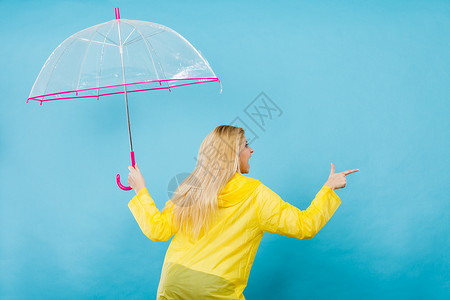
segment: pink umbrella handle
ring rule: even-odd
[[[118,173],[116,176],[116,181],[118,186],[123,190],[129,190],[133,189],[131,187],[127,187],[121,184],[120,180],[120,176]],[[135,163],[135,159],[134,152],[132,151],[130,152],[132,165],[134,168],[136,164]]]

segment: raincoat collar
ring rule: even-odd
[[[229,207],[237,204],[247,199],[260,183],[260,181],[243,175],[237,172],[233,176],[228,182],[218,197],[218,201],[219,207]]]

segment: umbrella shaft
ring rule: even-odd
[[[128,106],[127,93],[125,85],[124,87],[124,91],[126,106],[127,119],[128,125],[129,138],[130,144],[130,152],[133,152],[133,147],[131,133],[130,123],[129,112]]]
[[[121,38],[120,25],[120,20],[119,19],[117,26],[118,24],[118,26],[119,48],[120,52],[122,71],[124,88],[124,92],[126,105],[126,110],[127,116],[128,128],[130,144],[130,152],[133,152],[133,148],[132,141],[130,123],[129,112],[127,94],[126,83],[124,67],[123,54],[123,47]]]

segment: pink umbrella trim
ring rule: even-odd
[[[164,89],[171,89],[171,88],[195,84],[213,82],[220,82],[219,78],[186,78],[184,79],[174,79],[158,80],[146,81],[107,86],[83,89],[70,91],[66,91],[57,93],[46,94],[28,98],[27,101],[32,100],[39,101],[41,105],[44,101],[63,100],[70,99],[93,98],[98,98],[102,96],[121,94],[125,93],[125,91],[116,92],[93,95],[82,96],[78,96],[78,93],[81,92],[93,90],[97,90],[109,88],[128,86],[141,84],[154,83],[158,82],[161,86],[161,82],[183,81],[190,81],[197,80],[196,82],[192,82],[170,86],[161,87],[144,89],[134,90],[130,90],[126,92],[129,93],[144,91]],[[58,95],[67,94],[69,93],[75,93],[77,96],[69,97],[60,97],[49,99],[43,99],[41,98]]]

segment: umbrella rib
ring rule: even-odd
[[[108,45],[116,47],[118,47],[118,45],[114,43],[114,44],[103,42],[102,42],[91,40],[84,38],[80,38],[76,37],[76,39],[83,41],[92,42],[92,43],[96,43],[104,45]],[[105,36],[103,35],[99,33],[100,35]]]
[[[100,80],[102,72],[103,57],[104,49],[105,44],[102,45],[102,50],[101,54],[100,63],[99,74],[97,82],[97,97],[99,97],[99,91],[98,87],[100,86]],[[107,34],[108,36],[110,32],[114,26],[115,23],[112,23],[112,25],[108,31]],[[106,38],[105,39],[106,41]]]
[[[166,76],[163,68],[161,64],[158,56],[155,49],[154,49],[152,45],[148,40],[144,39],[144,41],[145,41],[147,45],[148,43],[147,48],[149,44],[150,46],[154,52],[158,63],[160,67],[164,77],[165,80],[166,78],[166,81],[165,81],[170,92],[170,87],[169,83],[171,83],[167,80],[167,76]],[[159,80],[159,77],[158,78]]]
[[[147,44],[148,43],[146,43],[146,47],[151,58],[155,73],[158,80],[160,80],[158,72],[157,72],[154,60],[150,50]],[[126,22],[127,23],[134,27],[136,30],[141,36],[145,43],[146,42],[148,41],[144,38],[144,37],[141,32],[134,24]],[[162,71],[165,78],[166,79],[165,75],[158,58],[156,57],[157,61],[158,59],[158,63],[160,66]],[[156,53],[155,54],[156,56]]]
[[[108,37],[97,31],[98,34],[104,37],[109,41],[115,45],[119,47],[119,45],[112,40],[108,38]]]
[[[53,75],[54,71],[55,70],[57,65],[59,61],[66,51],[67,49],[75,40],[72,40],[70,44],[66,47],[58,58],[54,65],[50,74],[48,82],[52,82],[50,80]],[[47,82],[43,95],[43,99],[47,92],[48,84]],[[43,69],[45,67],[45,63],[44,65]],[[70,38],[69,36],[68,40]]]
[[[126,45],[128,45],[141,40],[163,32],[165,32],[165,30],[164,29],[160,29],[152,33],[150,33],[146,35],[141,34],[141,35],[127,42]],[[128,23],[136,28],[137,28],[136,25],[130,23]],[[124,44],[125,46],[125,43]]]
[[[143,39],[143,38],[147,38],[160,33],[164,32],[166,30],[160,29],[159,31],[149,34],[145,36],[141,36],[143,35],[137,37],[132,40],[130,40],[129,42],[122,44],[125,46],[126,46],[133,43]]]
[[[91,44],[92,42],[92,38],[97,31],[97,30],[94,32],[93,32],[90,38],[89,44],[87,45],[85,53],[83,59],[80,69],[80,71],[76,87],[76,90],[78,90],[79,85],[81,77],[82,72],[84,67],[85,60]]]
[[[133,32],[137,29],[135,27],[130,33],[122,44],[123,45],[124,45]]]
[[[168,31],[169,31],[175,34],[180,38],[186,42],[197,54],[203,61],[214,76],[217,78],[216,74],[215,74],[205,57],[194,47],[193,46],[189,41],[177,32],[172,29],[168,28],[167,27]],[[220,85],[222,86],[221,83]],[[221,90],[222,92],[222,87]],[[219,82],[220,84],[220,81]]]

